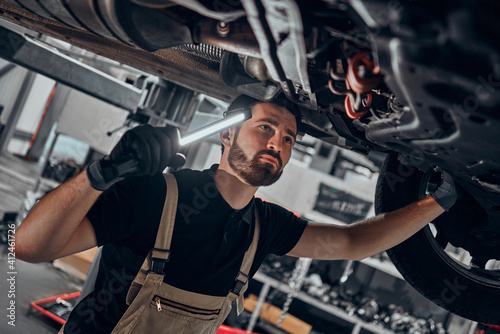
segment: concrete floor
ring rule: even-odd
[[[15,260],[15,297],[9,298],[10,283],[6,280],[11,276],[8,261],[8,250],[6,245],[0,242],[0,334],[29,334],[33,333],[40,334],[50,334],[57,333],[61,325],[30,308],[30,302],[61,294],[75,292],[81,289],[82,282],[75,278],[57,269],[53,268],[51,263],[30,264],[19,260]],[[0,156],[0,222],[5,212],[20,212],[23,206],[26,194],[40,186],[40,172],[36,164],[3,152]],[[15,327],[8,324],[7,309],[11,300],[15,300]]]
[[[15,265],[17,274],[15,276],[15,297],[11,300],[15,300],[16,309],[15,328],[8,324],[9,319],[6,317],[8,304],[11,299],[8,297],[9,286],[6,280],[8,278],[7,253],[8,251],[6,245],[0,245],[0,266],[2,273],[0,283],[0,309],[3,313],[0,318],[0,333],[5,334],[26,334],[30,333],[45,334],[53,334],[58,332],[60,325],[56,322],[42,315],[30,307],[30,302],[61,294],[80,291],[82,283],[81,281],[57,269],[53,268],[50,262],[34,264],[27,263],[16,259]]]

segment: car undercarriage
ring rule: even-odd
[[[495,1],[451,1],[313,0],[307,1],[281,0],[217,0],[213,1],[147,0],[106,1],[54,0],[1,0],[0,17],[19,25],[59,39],[142,70],[184,87],[227,101],[242,93],[267,102],[282,93],[299,106],[303,116],[301,131],[327,142],[365,154],[375,151],[390,154],[380,174],[376,203],[377,212],[394,210],[420,198],[437,186],[439,169],[446,170],[465,191],[461,201],[470,207],[466,215],[451,210],[408,241],[389,251],[391,258],[408,282],[424,295],[446,309],[473,320],[494,324],[500,324],[500,271],[490,268],[491,261],[500,259],[500,63],[500,3]],[[26,40],[18,38],[7,30],[1,30],[0,57],[10,61],[22,63],[20,51]],[[448,244],[466,249],[472,258],[468,264],[450,259],[444,250]],[[442,296],[450,281],[465,288],[446,300]],[[483,306],[474,305],[479,297]]]

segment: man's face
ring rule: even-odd
[[[234,133],[234,141],[229,149],[228,162],[231,167],[243,181],[253,186],[264,186],[273,184],[278,180],[282,173],[284,166],[288,163],[295,140],[297,130],[296,123],[294,116],[287,110],[269,103],[261,103],[253,106],[252,118],[241,125]]]

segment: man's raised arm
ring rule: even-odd
[[[393,212],[380,214],[376,216],[351,225],[342,226],[309,222],[297,244],[287,255],[301,257],[307,257],[326,260],[348,259],[359,260],[386,250],[406,240],[453,205],[457,199],[458,195],[451,176],[443,171],[441,186],[434,193],[414,203]]]
[[[39,201],[16,231],[16,258],[30,262],[38,262],[50,260],[85,250],[97,245],[96,236],[87,214],[102,192],[126,177],[155,174],[168,166],[183,164],[184,160],[176,154],[179,148],[178,140],[179,136],[177,129],[172,127],[156,128],[149,125],[137,127],[125,133],[109,156],[90,164],[84,172],[52,191]],[[138,162],[138,166],[133,170],[122,173],[118,167],[122,161],[130,159],[131,156]]]
[[[92,227],[86,215],[89,210],[101,193],[90,185],[85,171],[74,178],[60,186],[48,194],[38,202],[16,231],[16,258],[30,262],[39,262],[46,261],[74,253],[96,246],[96,238]]]

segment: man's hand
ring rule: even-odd
[[[177,154],[180,147],[179,142],[180,137],[178,129],[174,127],[153,127],[150,125],[142,125],[126,132],[109,155],[102,159],[89,164],[86,170],[89,181],[93,188],[103,191],[106,190],[114,184],[129,176],[152,175],[162,170],[168,166],[181,166],[185,161],[183,157]],[[121,171],[116,167],[131,159],[136,159],[139,165],[131,171]]]
[[[441,184],[431,195],[434,199],[444,210],[448,211],[453,206],[460,196],[459,192],[460,192],[459,188],[455,184],[451,175],[442,169],[441,174]]]
[[[440,171],[441,184],[433,193],[418,201],[395,211],[387,213],[382,213],[374,217],[360,221],[354,224],[347,225],[323,224],[309,222],[298,242],[288,255],[299,257],[307,257],[324,260],[335,260],[342,259],[359,260],[388,249],[406,240],[443,213],[443,210],[449,210],[462,194],[462,188],[454,183],[451,175],[444,171]]]

